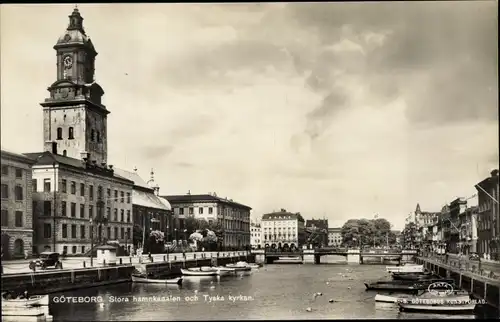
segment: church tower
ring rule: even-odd
[[[50,96],[42,103],[44,119],[44,150],[73,158],[82,159],[95,163],[100,166],[105,166],[107,159],[107,116],[109,112],[101,102],[104,91],[94,80],[96,51],[90,39],[83,28],[83,18],[76,7],[69,17],[69,25],[54,47],[57,59],[57,75],[56,80],[48,89]]]

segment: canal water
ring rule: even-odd
[[[207,277],[187,277],[181,287],[170,285],[136,284],[123,284],[61,293],[52,295],[49,310],[55,321],[123,321],[146,320],[156,321],[169,320],[231,320],[254,319],[408,319],[421,318],[425,319],[448,318],[475,319],[473,315],[449,316],[399,312],[397,306],[392,304],[378,303],[374,301],[375,292],[366,292],[363,282],[388,278],[384,265],[347,265],[343,263],[335,263],[337,258],[329,258],[326,264],[318,265],[286,264],[274,264],[266,266],[245,276]],[[70,301],[88,301],[93,298],[100,303],[53,303],[61,299],[61,295],[74,298]],[[321,296],[313,296],[320,291]]]

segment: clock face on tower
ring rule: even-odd
[[[63,60],[64,67],[67,69],[70,69],[72,67],[73,61],[71,56],[65,56]]]

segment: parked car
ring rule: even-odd
[[[48,267],[54,266],[57,269],[61,269],[63,268],[62,263],[60,259],[60,254],[55,252],[42,252],[39,258],[29,263],[29,268],[32,270],[36,269],[36,267],[40,267],[41,269],[45,269]]]

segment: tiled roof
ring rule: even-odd
[[[304,220],[300,213],[292,213],[284,211],[279,211],[281,212],[276,212],[265,214],[262,216],[262,220],[283,220],[287,219],[294,220],[298,220],[304,222]]]
[[[235,202],[229,199],[222,198],[208,194],[194,195],[188,194],[190,195],[179,195],[161,196],[168,200],[170,204],[185,203],[191,203],[205,201],[210,201],[224,203],[238,207],[244,208],[249,210],[253,209],[252,208],[243,204]]]
[[[29,158],[36,161],[36,165],[51,165],[55,162],[59,164],[63,164],[83,171],[90,171],[82,160],[56,154],[46,151],[45,152],[27,153],[23,154]],[[113,176],[120,179],[134,182],[126,178],[117,174],[113,170]],[[96,170],[109,171],[108,169],[104,169],[96,165]]]
[[[1,153],[0,153],[2,158],[15,158],[20,159],[28,163],[35,163],[35,161],[23,154],[14,152],[7,150],[2,147],[1,149]]]
[[[140,187],[153,190],[152,189],[147,183],[146,181],[141,178],[137,172],[133,172],[125,170],[119,168],[115,168],[115,173],[129,180],[134,182],[134,185]]]
[[[171,210],[171,208],[166,206],[155,194],[151,192],[147,192],[134,189],[133,188],[132,199],[132,203],[136,205],[152,208],[160,209],[165,210]]]

